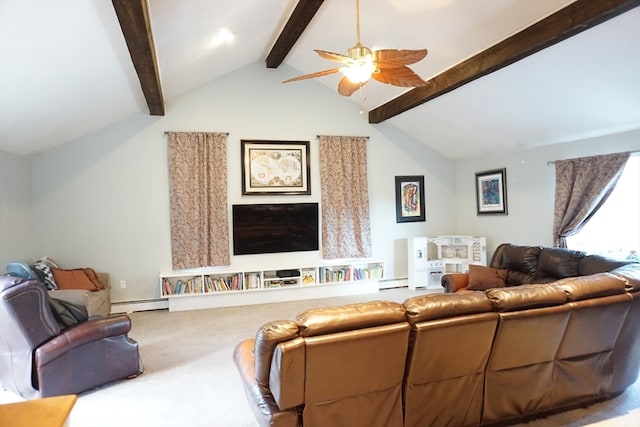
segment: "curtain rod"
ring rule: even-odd
[[[191,133],[195,132],[212,133],[222,133],[228,136],[229,134],[229,132],[220,132],[202,131],[165,131],[164,134],[166,135],[172,133]]]
[[[552,165],[556,163],[557,161],[561,161],[559,160],[549,160],[551,161],[547,161],[547,165]],[[628,151],[624,153],[630,153],[631,155],[635,154],[640,153],[640,151]],[[563,159],[566,160],[570,160],[568,159]]]
[[[361,137],[363,136],[353,136],[337,135],[316,135],[316,138],[319,138],[321,136],[335,136],[352,137]],[[367,140],[371,138],[368,136],[364,136]]]

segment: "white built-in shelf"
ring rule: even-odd
[[[159,278],[161,297],[168,299],[169,311],[178,311],[219,307],[235,306],[360,294],[378,292],[378,283],[384,276],[384,262],[372,260],[342,260],[313,266],[274,268],[258,270],[237,271],[215,268],[162,273]]]

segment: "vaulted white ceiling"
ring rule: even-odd
[[[511,65],[386,120],[447,157],[458,158],[551,144],[640,128],[640,8],[635,8]],[[77,138],[136,113],[149,111],[111,2],[104,0],[0,0],[0,150],[27,156]],[[148,6],[164,99],[169,99],[254,62],[263,62],[297,3],[293,0],[150,0]],[[362,43],[372,48],[429,49],[428,57],[410,67],[427,80],[573,2],[568,0],[360,0]],[[326,0],[283,62],[304,74],[334,67],[316,55],[313,48],[341,53],[355,44],[355,0]],[[368,112],[407,90],[372,81],[349,98]],[[340,76],[334,75],[290,84],[299,85],[323,83],[335,91]]]

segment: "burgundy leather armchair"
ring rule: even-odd
[[[56,321],[50,305],[46,288],[39,282],[11,276],[0,276],[0,386],[27,399],[57,395],[76,394],[121,379],[137,376],[141,372],[138,348],[138,343],[126,336],[132,325],[127,315],[118,315],[94,318],[65,329]]]

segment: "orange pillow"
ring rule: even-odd
[[[96,287],[85,273],[83,269],[70,269],[68,270],[56,268],[52,268],[51,271],[54,277],[58,289],[81,289],[93,291],[98,289]]]
[[[507,269],[496,269],[479,265],[469,264],[469,280],[467,289],[474,290],[484,290],[492,288],[496,288],[505,287],[506,285],[505,281],[507,277]]]
[[[90,268],[84,268],[83,270],[84,272],[92,283],[93,283],[96,288],[100,290],[105,289],[104,285],[100,282],[94,269]]]

